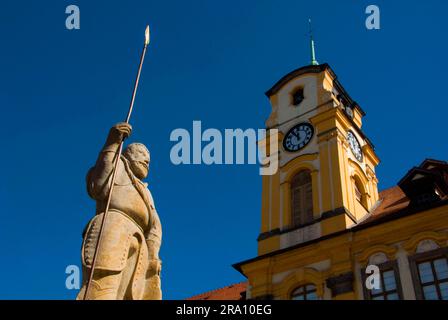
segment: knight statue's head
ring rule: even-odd
[[[142,179],[146,178],[148,174],[149,168],[150,159],[150,155],[149,151],[146,146],[140,143],[130,143],[127,147],[123,154],[124,157],[129,161],[131,170],[137,178]]]

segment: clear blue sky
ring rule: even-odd
[[[392,186],[412,167],[427,157],[447,160],[446,126],[448,113],[446,97],[448,47],[446,43],[448,3],[444,1],[266,1],[181,1],[2,1],[0,12],[0,101],[2,116],[2,143],[0,197],[0,248],[0,298],[53,299],[74,299],[76,292],[65,289],[65,267],[71,264],[80,265],[81,231],[94,213],[94,203],[86,194],[84,178],[88,168],[93,165],[110,126],[124,118],[128,105],[146,23],[152,27],[152,41],[145,63],[132,121],[134,128],[131,140],[145,142],[153,153],[149,181],[163,225],[164,235],[162,250],[164,298],[179,299],[244,280],[230,265],[255,256],[260,222],[261,178],[255,165],[223,166],[173,166],[169,157],[171,131],[176,128],[191,128],[193,120],[200,120],[206,128],[262,128],[271,108],[264,92],[287,72],[309,63],[309,52],[306,34],[308,16],[314,21],[318,61],[330,64],[349,93],[365,109],[364,129],[374,144],[382,162],[377,170],[381,189]],[[365,7],[375,3],[381,8],[381,31],[369,31],[364,27]],[[65,30],[65,7],[76,3],[81,9],[81,30]]]

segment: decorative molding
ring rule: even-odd
[[[308,284],[312,284],[316,286],[316,293],[319,298],[323,298],[324,294],[324,278],[322,273],[318,271],[313,268],[301,268],[301,269],[289,275],[279,284],[275,286],[275,290],[283,295],[281,298],[287,300],[289,300],[292,293],[295,289],[301,286]]]
[[[441,247],[447,247],[448,235],[447,233],[443,233],[431,231],[425,231],[427,232],[422,232],[417,234],[413,236],[402,245],[402,246],[407,252],[411,253],[415,253],[418,246],[421,241],[428,240],[432,240]]]
[[[321,214],[321,218],[316,219],[309,223],[300,226],[294,227],[286,227],[282,229],[278,228],[265,232],[259,234],[257,241],[261,241],[274,236],[280,235],[310,226],[310,225],[315,224],[327,219],[344,214],[348,216],[354,223],[358,223],[356,218],[347,208],[343,207],[339,207],[334,210],[327,211]]]
[[[319,155],[318,153],[311,153],[309,154],[304,154],[297,157],[289,161],[282,166],[280,168],[287,172],[286,176],[285,181],[291,181],[292,177],[299,171],[303,169],[307,169],[311,171],[315,171],[318,169],[310,162],[317,160]]]
[[[367,177],[370,179],[376,179],[376,174],[373,168],[368,164],[366,164],[366,169]],[[377,179],[376,182],[378,182]]]
[[[321,223],[314,223],[307,226],[308,227],[299,228],[293,231],[280,235],[280,249],[287,248],[292,246],[296,244],[307,242],[312,240],[320,238],[322,236],[321,227]]]
[[[419,242],[416,249],[416,253],[421,253],[430,251],[435,250],[440,248],[440,247],[437,243],[432,240],[428,239],[427,239]]]
[[[257,239],[257,241],[261,241],[269,238],[273,236],[280,235],[282,233],[280,229],[278,228],[274,229],[273,230],[261,233],[259,235]]]
[[[369,180],[368,176],[366,174],[360,164],[353,160],[349,158],[348,160],[349,164],[354,172],[351,176],[351,177],[358,176],[363,184],[366,185],[368,184]]]
[[[397,248],[391,246],[381,245],[376,245],[366,249],[359,255],[357,259],[361,265],[365,266],[368,262],[370,257],[375,254],[380,252],[385,254],[389,260],[395,260],[395,257],[398,250]]]
[[[346,214],[355,224],[358,223],[358,222],[354,214],[349,211],[346,207],[340,207],[333,210],[328,211],[324,212],[321,215],[321,219],[319,220],[323,220],[331,218],[339,215]]]
[[[341,142],[346,140],[346,135],[340,130],[336,127],[317,134],[318,140],[319,142],[326,141],[327,141],[335,137]]]

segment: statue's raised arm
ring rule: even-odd
[[[104,199],[108,196],[110,185],[110,181],[114,167],[114,163],[113,163],[118,151],[120,143],[130,135],[132,131],[131,125],[127,123],[118,123],[111,128],[107,137],[105,144],[100,152],[97,160],[95,166],[90,169],[87,176],[87,189],[90,196],[96,200]]]

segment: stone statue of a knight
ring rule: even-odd
[[[95,268],[87,299],[108,300],[128,299],[133,300],[156,300],[162,298],[160,281],[161,263],[159,256],[162,233],[160,221],[150,192],[147,187],[141,180],[147,177],[149,169],[150,155],[144,144],[132,143],[124,151],[120,159],[109,210],[95,264]],[[131,126],[126,123],[120,123],[111,128],[106,143],[101,151],[94,167],[89,170],[87,177],[87,187],[88,193],[96,202],[96,214],[91,220],[84,231],[82,249],[83,285],[76,299],[83,299],[94,254],[99,235],[100,226],[106,205],[114,164],[114,158],[122,139],[127,138],[131,132]]]

